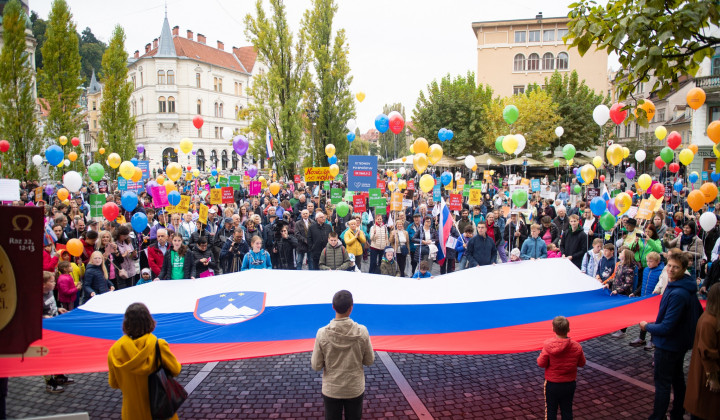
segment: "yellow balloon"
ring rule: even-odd
[[[662,140],[666,137],[667,133],[667,129],[663,126],[660,126],[655,129],[655,133],[656,137],[660,140]]]
[[[179,179],[182,174],[182,168],[179,163],[175,162],[172,162],[167,165],[166,171],[165,171],[167,176],[170,180],[175,181]]]
[[[165,181],[165,177],[161,175],[159,175],[158,177],[157,175],[156,182],[160,185],[164,185]]]
[[[105,148],[101,148],[98,150],[99,154],[104,155],[105,151]]]
[[[434,165],[441,160],[441,159],[443,155],[443,151],[442,147],[438,144],[434,144],[429,147],[429,148],[427,156],[430,163],[430,164]]]
[[[629,148],[625,147],[622,147],[622,154],[623,158],[628,158],[630,153],[630,152]]]
[[[269,185],[269,189],[272,195],[276,195],[279,193],[280,189],[280,184],[276,182],[274,182]]]
[[[632,203],[630,196],[626,192],[622,192],[615,197],[615,205],[620,212],[620,214],[624,213],[631,207]]]
[[[678,156],[679,160],[683,165],[687,166],[692,162],[694,158],[694,154],[691,150],[686,148],[686,149],[681,150]]]
[[[386,170],[386,174],[388,177],[392,177],[393,175],[393,171],[389,169]]]
[[[111,168],[116,169],[119,167],[122,161],[121,157],[116,153],[111,153],[108,157],[108,164],[109,164]]]
[[[193,146],[193,142],[188,138],[183,138],[180,142],[179,146],[181,151],[186,154],[190,153],[192,150]]]
[[[401,159],[403,163],[406,162],[407,158],[406,156],[403,156]]]
[[[717,145],[716,143],[713,147],[713,151],[716,157],[720,158],[720,150],[718,150]]]
[[[428,159],[426,155],[422,153],[417,153],[414,157],[414,162],[413,160],[414,167],[418,173],[421,173],[425,171],[428,165]]]
[[[390,191],[394,191],[397,187],[396,183],[391,181],[387,184],[387,189]]]
[[[66,145],[68,140],[66,136],[60,136],[58,140],[61,145]]]
[[[502,146],[504,151],[508,154],[513,154],[516,150],[518,146],[518,141],[517,137],[511,134],[504,136],[504,137],[502,141]]]
[[[176,153],[177,155],[178,149],[177,147],[173,149],[174,153]]]
[[[418,153],[427,154],[429,149],[428,143],[426,139],[422,137],[418,137],[414,142],[413,146],[412,151],[417,154]]]
[[[410,145],[409,150],[411,154],[415,154],[414,147],[414,145]]]
[[[589,164],[585,164],[581,169],[581,176],[584,181],[585,181],[585,185],[586,185],[593,181],[596,175],[596,169],[593,165]]]
[[[71,151],[68,155],[68,159],[72,162],[74,162],[77,158],[78,156],[76,152],[75,151]]]
[[[401,190],[401,191],[406,189],[407,187],[407,182],[404,180],[399,180],[397,184],[398,189]]]
[[[568,166],[572,166],[574,162],[574,159],[568,159],[570,160],[566,160]]]
[[[419,183],[420,185],[421,190],[425,192],[430,192],[433,188],[435,184],[434,180],[432,176],[428,174],[424,174],[420,179]]]
[[[167,179],[163,185],[164,186],[165,186],[166,191],[168,194],[172,191],[176,191],[177,189],[173,181]]]
[[[360,91],[357,94],[356,92],[356,97],[358,101],[358,102],[362,103],[366,96],[364,92]]]
[[[478,167],[477,164],[475,165],[470,169],[473,171],[477,171]]]
[[[334,145],[332,144],[328,144],[325,148],[325,152],[328,158],[329,158],[335,155],[336,150]]]
[[[652,181],[651,177],[647,174],[642,174],[638,179],[638,185],[642,190],[647,191],[650,187],[652,183]]]
[[[623,151],[622,147],[617,144],[612,144],[607,150],[606,155],[609,162],[614,166],[618,165],[622,161],[623,157]]]
[[[64,160],[61,160],[59,164],[55,166],[58,168],[62,168],[64,165]]]
[[[192,173],[192,174],[194,177],[198,177],[200,172],[198,169],[194,169]]]
[[[339,168],[337,164],[332,164],[331,166],[330,164],[329,171],[330,175],[334,178],[335,177],[339,174]]]
[[[260,176],[259,178],[258,176],[258,181],[262,183],[266,181],[266,178],[264,176]]]
[[[592,161],[592,162],[595,167],[599,169],[602,165],[603,163],[603,159],[599,156],[595,156]],[[585,179],[584,176],[583,179]]]
[[[142,171],[139,167],[135,167],[134,169],[134,173],[131,179],[132,179],[133,182],[138,182],[142,179],[142,175],[143,175]]]
[[[119,168],[119,172],[120,176],[121,176],[127,180],[133,179],[132,178],[135,172],[135,167],[132,162],[128,161],[124,161],[120,164]]]

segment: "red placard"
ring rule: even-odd
[[[234,201],[234,192],[233,187],[222,187],[221,190],[222,203],[225,204],[233,203]]]
[[[377,188],[380,188],[382,193],[384,194],[386,189],[386,182],[383,180],[378,180],[377,183]]]
[[[449,201],[448,206],[451,211],[455,210],[460,211],[462,208],[462,195],[460,194],[450,194],[449,197]]]
[[[300,183],[302,181],[302,177],[299,175],[294,175],[294,182],[296,183]]]
[[[413,179],[411,179],[407,181],[407,190],[412,191],[416,190],[415,189],[415,180]]]
[[[353,198],[353,212],[358,213],[365,212],[366,210],[366,200],[364,196],[362,195],[354,195]]]

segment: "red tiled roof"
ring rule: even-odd
[[[36,98],[36,104],[40,106],[41,115],[44,117],[48,117],[50,109],[48,102],[45,98]]]
[[[251,74],[257,58],[257,53],[256,49],[252,46],[248,46],[237,48],[233,47],[233,52],[241,62],[245,68]]]
[[[186,57],[210,64],[238,71],[249,73],[243,65],[238,57],[229,52],[220,50],[198,42],[177,36],[173,36],[173,41],[177,56],[182,57]],[[154,48],[139,58],[152,57],[157,54],[158,49]]]

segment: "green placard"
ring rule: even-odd
[[[218,179],[218,183],[222,186],[228,186],[228,178],[225,176],[219,176]]]
[[[102,207],[106,204],[106,198],[104,194],[92,194],[89,196],[90,210],[90,217],[103,217],[102,211]]]
[[[386,206],[376,206],[375,209],[375,214],[378,215],[385,215],[387,214],[387,210]]]
[[[342,181],[343,177],[343,175],[342,174],[338,174],[335,178],[334,180],[337,181]]]
[[[369,194],[369,200],[378,199],[382,197],[382,193],[380,188],[370,188],[368,192]]]
[[[345,193],[344,200],[349,203],[352,203],[354,192],[347,190]]]
[[[229,186],[233,187],[234,190],[240,190],[242,184],[242,180],[241,176],[237,175],[233,175],[229,176]]]
[[[482,180],[474,180],[472,184],[472,187],[475,188],[482,188]]]
[[[386,198],[370,198],[369,201],[369,206],[372,207],[383,207],[387,206],[387,202]]]
[[[622,192],[622,190],[618,189],[611,191],[611,197],[615,197],[616,196]]]
[[[330,181],[324,181],[323,185],[323,189],[325,190],[329,190],[330,188]]]
[[[342,200],[342,189],[336,188],[332,188],[331,191],[331,203],[334,204],[340,203]]]
[[[462,195],[465,197],[468,197],[471,187],[469,184],[464,184],[463,189]]]

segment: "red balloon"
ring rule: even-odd
[[[680,164],[674,162],[669,165],[669,171],[674,174],[678,172],[680,168]]]
[[[10,147],[10,145],[8,141],[6,140],[0,140],[0,152],[4,153],[8,151]]]
[[[109,202],[102,206],[102,213],[105,218],[109,221],[113,221],[118,217],[119,213],[119,207],[113,202]]]
[[[195,116],[192,121],[193,121],[193,125],[194,125],[196,129],[200,129],[202,126],[204,122],[203,118],[202,117],[198,115],[199,116]]]
[[[667,145],[673,150],[677,149],[680,145],[682,141],[681,135],[677,132],[673,131],[667,135]]]
[[[80,142],[79,138],[75,137],[74,136],[71,140],[71,142],[72,146],[76,147],[79,146]]]
[[[605,175],[600,175],[599,179],[600,179],[601,182],[604,182],[605,180]]]
[[[192,168],[189,164],[187,167],[188,172],[189,171],[193,170],[192,169]]]
[[[632,199],[634,195],[634,192],[631,190],[627,190],[626,192],[629,196]]]
[[[404,120],[401,115],[397,114],[399,115],[393,115],[389,120],[389,127],[391,131],[392,132],[397,135],[401,132],[403,128],[405,123]]]
[[[655,164],[658,169],[662,169],[665,165],[665,163],[659,155],[655,160]]]
[[[657,199],[659,199],[664,196],[665,191],[665,187],[660,183],[655,183],[651,188],[651,194]]]
[[[625,107],[624,103],[620,102],[613,105],[610,109],[610,117],[615,124],[618,125],[622,123],[626,119],[627,115],[627,110],[621,110]]]

